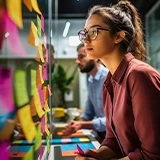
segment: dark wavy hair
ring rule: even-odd
[[[92,15],[96,14],[102,17],[105,23],[110,26],[111,32],[110,30],[111,35],[115,35],[116,33],[120,31],[124,31],[125,32],[125,36],[124,40],[123,40],[120,45],[122,50],[123,49],[126,52],[131,52],[135,57],[136,58],[143,61],[146,61],[146,50],[145,50],[143,34],[142,27],[142,23],[136,8],[130,2],[126,0],[121,0],[115,5],[109,7],[98,5],[97,5],[93,7],[89,10],[88,17],[92,16]]]

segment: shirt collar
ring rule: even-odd
[[[129,62],[135,57],[130,53],[128,53],[124,55],[124,57],[120,63],[118,67],[113,75],[109,72],[107,78],[105,82],[106,85],[110,82],[111,78],[117,82],[119,83],[123,77],[124,73],[125,75],[126,70],[128,67]]]
[[[91,75],[89,76],[88,81],[92,83],[93,83],[93,80],[95,80],[99,81],[101,76],[103,72],[103,66],[100,66],[100,67],[96,73],[94,77]]]

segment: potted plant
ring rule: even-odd
[[[62,65],[59,64],[55,70],[52,76],[52,81],[53,89],[53,93],[54,91],[57,96],[58,94],[58,107],[61,107],[66,108],[65,95],[66,92],[70,92],[70,86],[73,80],[77,70],[77,65],[70,76],[68,76],[68,74],[69,66],[67,70],[64,69]]]

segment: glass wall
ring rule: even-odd
[[[158,70],[160,71],[160,38],[159,40],[160,34],[160,4],[160,0],[159,0],[147,14],[146,17],[146,39],[147,53],[150,59],[150,64]]]

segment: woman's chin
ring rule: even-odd
[[[88,53],[87,56],[87,58],[92,59],[96,59],[93,55]]]

